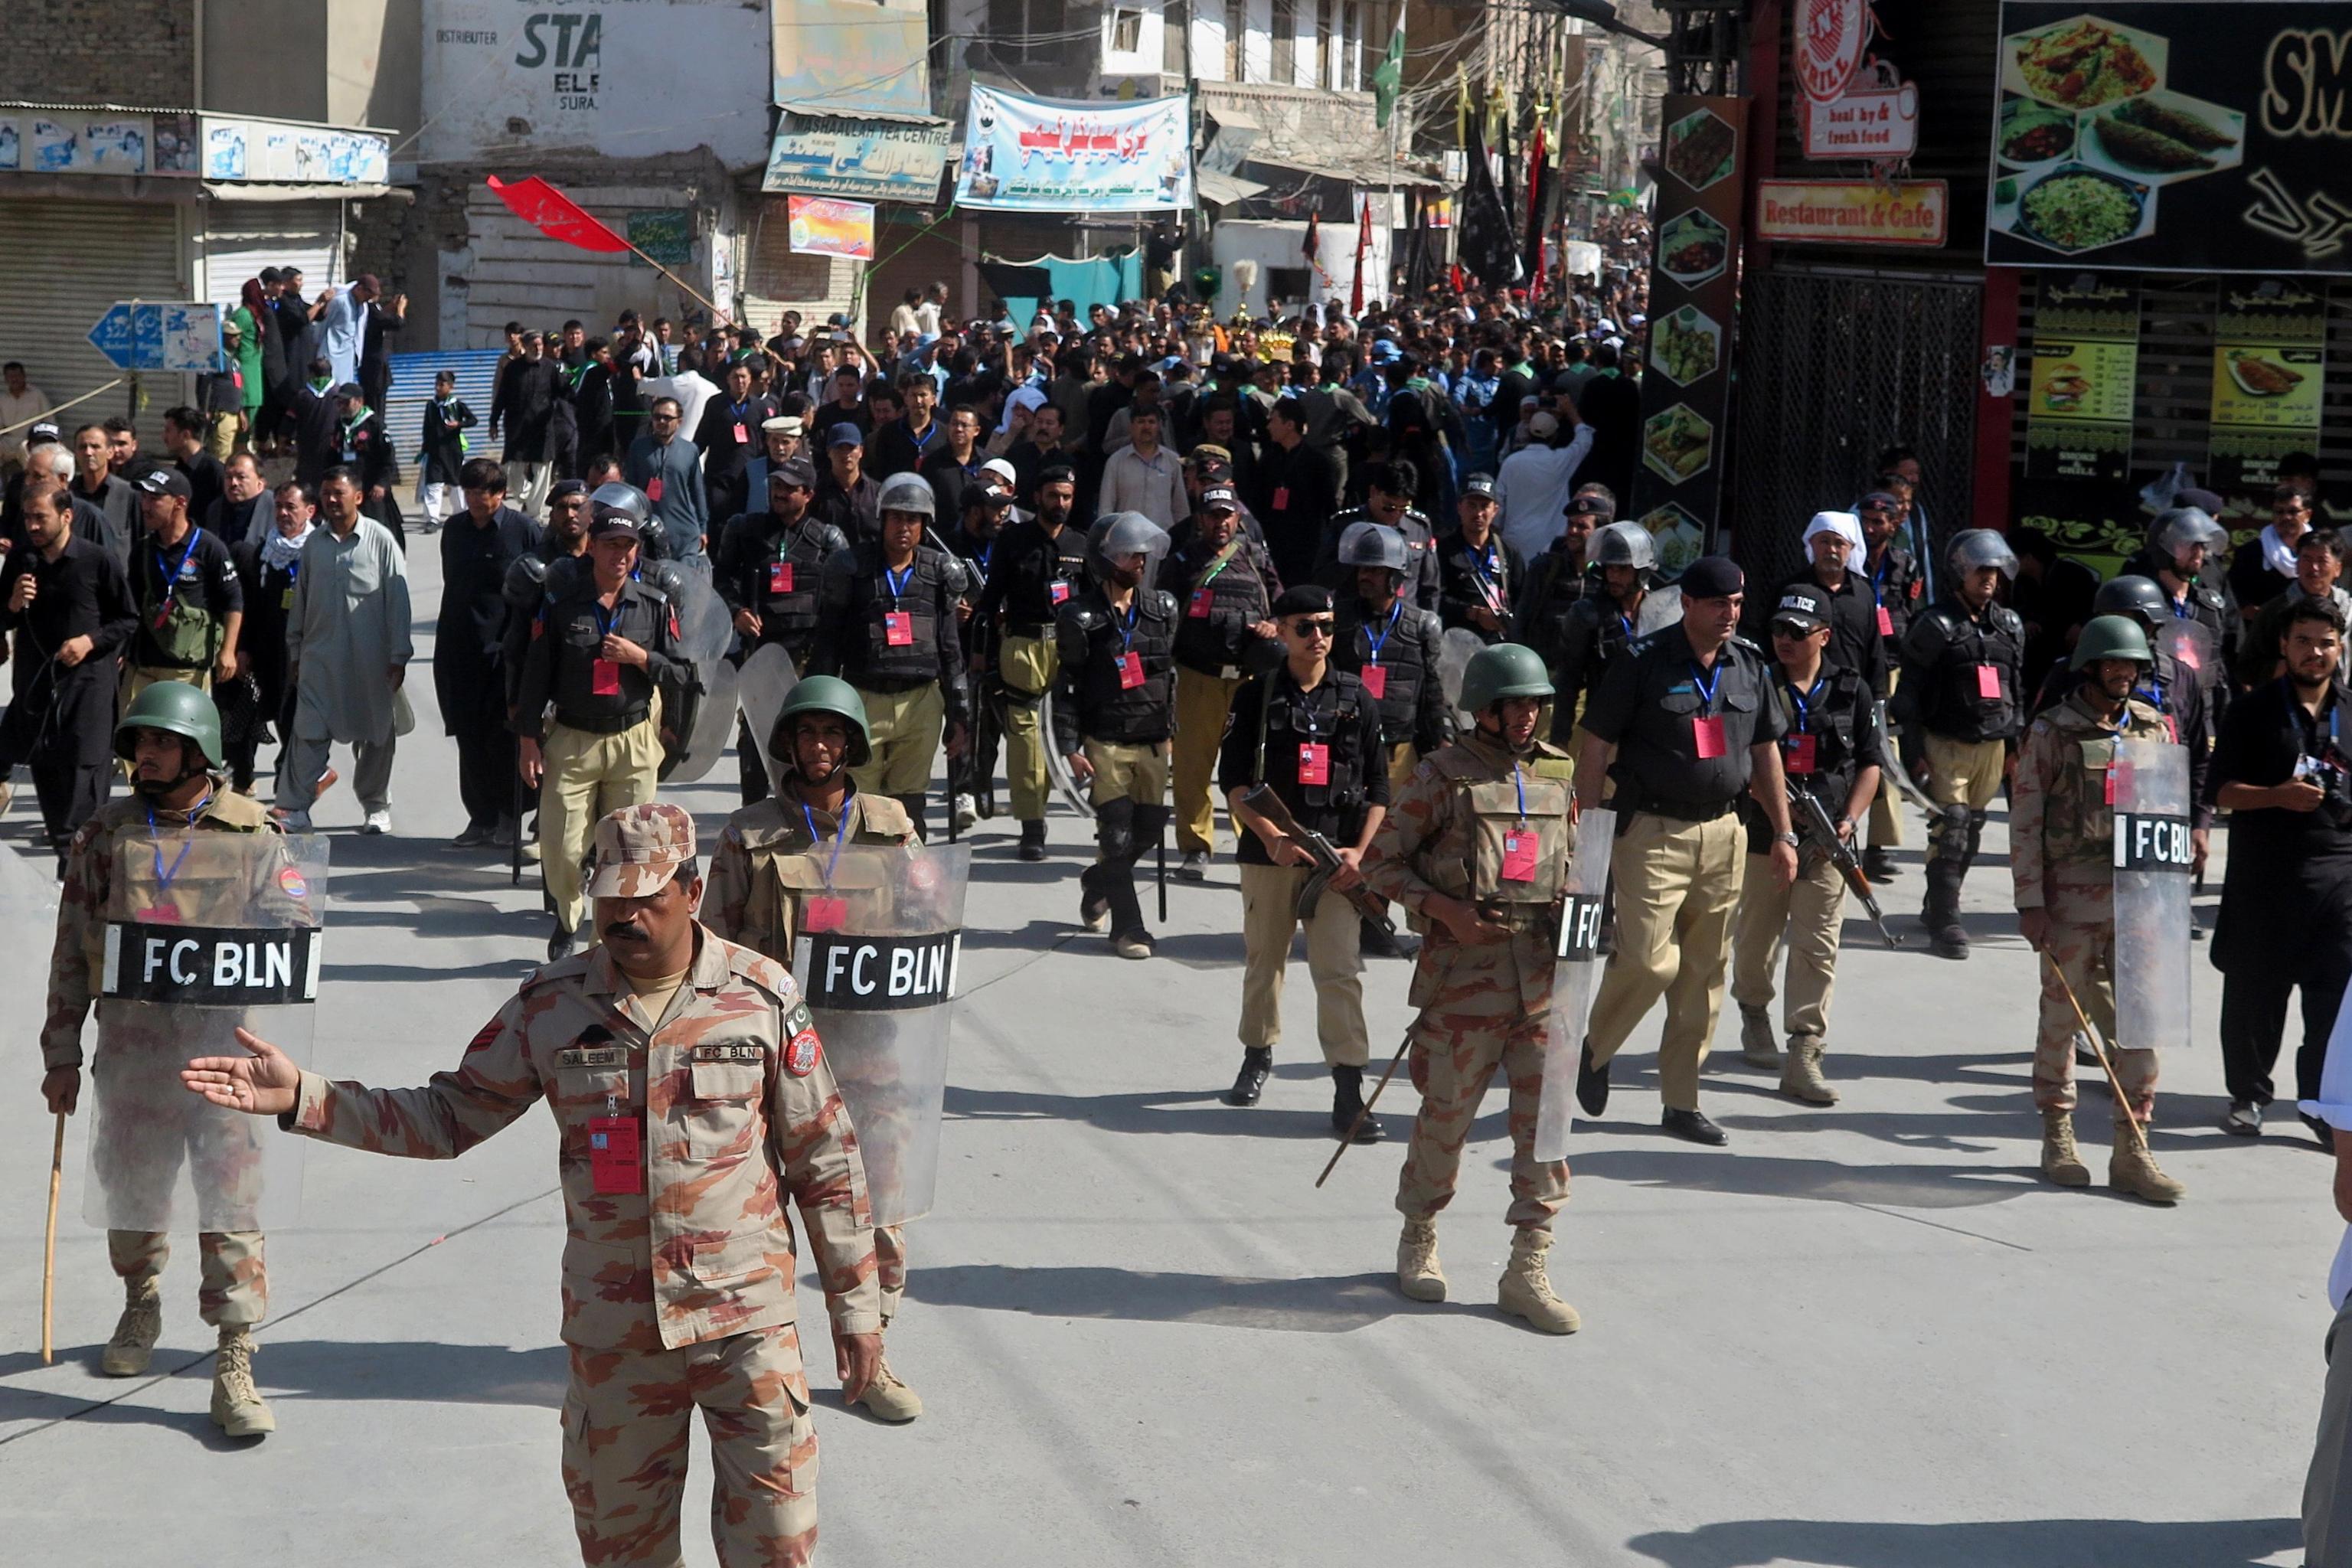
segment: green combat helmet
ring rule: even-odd
[[[807,712],[827,712],[847,721],[853,731],[845,763],[851,767],[865,765],[870,758],[867,719],[862,700],[856,689],[835,677],[814,676],[800,679],[787,695],[768,739],[769,754],[788,763],[793,755],[790,742],[792,721],[797,715]]]
[[[2143,665],[2153,664],[2153,655],[2145,630],[2134,620],[2119,614],[2095,616],[2083,629],[2071,656],[2070,669],[2080,671],[2099,659],[2126,659]]]
[[[1475,716],[1504,699],[1515,697],[1549,698],[1556,693],[1541,658],[1529,647],[1506,641],[1483,648],[1470,659],[1462,677],[1460,707]]]
[[[175,734],[194,742],[206,769],[219,769],[224,753],[218,712],[209,694],[190,683],[163,680],[143,689],[118,721],[114,732],[114,751],[123,761],[132,761],[135,753],[135,731],[143,729]]]

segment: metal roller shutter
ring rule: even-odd
[[[207,205],[202,243],[205,299],[231,309],[239,301],[243,283],[267,267],[296,266],[303,269],[305,293],[313,300],[327,284],[341,282],[341,203],[334,201],[273,203],[216,201]]]
[[[180,264],[184,208],[172,205],[88,202],[53,199],[0,200],[0,258],[5,258],[6,286],[0,289],[0,361],[18,360],[55,404],[63,405],[119,374],[86,339],[89,329],[117,300],[177,300],[187,297]],[[160,438],[161,409],[183,399],[184,377],[148,377],[150,406],[138,421],[144,447]],[[128,403],[124,389],[116,389],[66,412],[63,420],[79,421],[124,412]]]

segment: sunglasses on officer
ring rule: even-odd
[[[1333,637],[1336,626],[1335,618],[1301,616],[1289,621],[1289,628],[1293,634],[1302,638],[1320,638],[1328,640]]]
[[[1827,628],[1820,626],[1808,626],[1793,621],[1775,619],[1770,627],[1771,636],[1776,639],[1793,641],[1802,641],[1811,637],[1816,632]]]

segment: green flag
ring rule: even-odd
[[[1376,101],[1375,122],[1378,129],[1388,128],[1401,89],[1405,47],[1405,12],[1403,0],[1399,0],[1394,27],[1390,39],[1386,57],[1372,73],[1372,85]]]

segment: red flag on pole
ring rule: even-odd
[[[625,252],[634,247],[625,239],[541,178],[532,176],[509,184],[491,174],[487,184],[515,216],[551,237],[586,250],[606,253]]]
[[[1349,312],[1350,316],[1360,316],[1364,309],[1365,296],[1365,270],[1370,247],[1372,227],[1369,195],[1365,195],[1362,203],[1350,295]]]
[[[1319,268],[1319,213],[1311,209],[1303,241],[1302,249],[1306,261],[1310,268]]]

